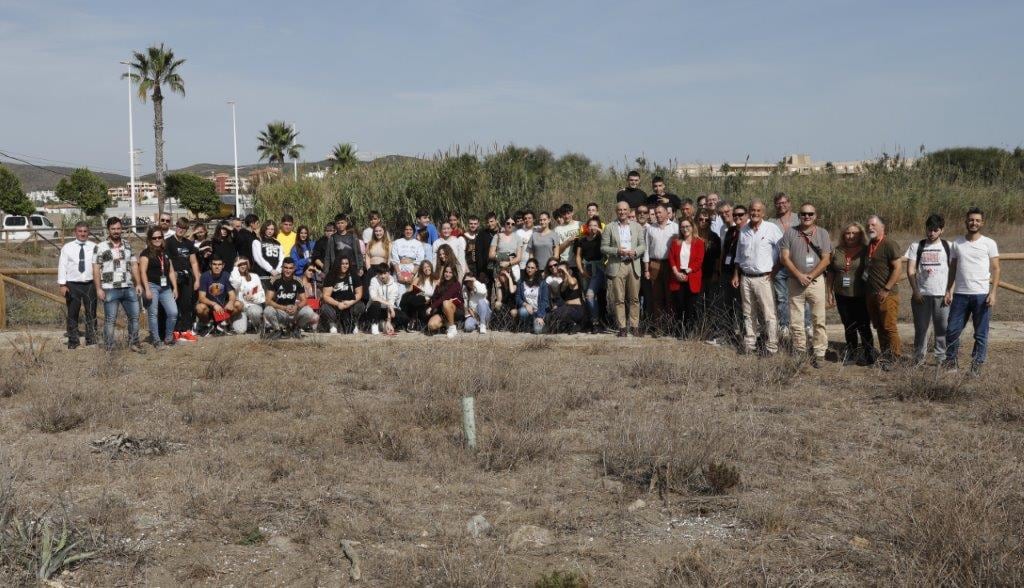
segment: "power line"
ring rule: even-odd
[[[7,158],[30,166],[57,175],[68,177],[71,175],[66,173],[50,169],[10,155],[0,150],[0,155]]]
[[[52,163],[62,164],[74,167],[83,167],[94,171],[98,171],[121,175],[125,175],[124,171],[88,165],[84,165],[72,162],[48,159],[48,158],[21,153],[16,152],[12,150],[0,148],[0,153],[4,153],[8,158],[15,159],[11,154],[26,158]],[[22,160],[17,160],[26,163]]]

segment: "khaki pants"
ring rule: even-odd
[[[775,310],[775,301],[771,276],[767,275],[759,277],[747,277],[741,275],[740,292],[741,290],[744,332],[744,350],[750,352],[754,350],[759,332],[765,331],[766,337],[766,348],[769,353],[776,353],[778,349],[778,343],[777,322]],[[755,328],[755,319],[757,319],[757,328]]]
[[[788,283],[790,326],[793,336],[793,348],[795,352],[802,353],[806,352],[806,336],[804,324],[805,301],[811,305],[813,336],[813,352],[816,357],[823,358],[827,350],[828,344],[826,329],[826,310],[827,300],[825,282],[824,278],[820,276],[804,288],[796,278],[790,276]]]
[[[899,298],[897,293],[891,291],[884,301],[879,302],[877,294],[869,292],[866,297],[868,315],[877,333],[880,351],[884,354],[888,352],[893,358],[899,358],[901,354],[901,341],[897,325],[899,306]]]
[[[623,329],[627,327],[627,303],[628,305],[628,319],[630,328],[639,328],[639,303],[640,279],[628,265],[622,268],[623,274],[609,278],[608,296],[614,306],[618,329]]]

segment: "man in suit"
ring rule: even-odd
[[[607,257],[606,275],[608,279],[608,289],[609,303],[614,305],[618,328],[618,337],[627,337],[627,313],[629,327],[634,336],[642,336],[639,329],[639,299],[641,271],[641,260],[646,249],[643,228],[636,222],[630,220],[630,204],[624,200],[616,204],[616,214],[618,221],[608,226],[602,234],[601,252]]]

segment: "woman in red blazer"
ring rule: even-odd
[[[696,321],[696,303],[702,288],[702,269],[705,250],[705,242],[696,236],[692,222],[689,218],[685,217],[679,222],[679,234],[669,243],[668,260],[672,274],[669,281],[669,290],[673,301],[677,323],[677,335],[680,340],[692,333]]]

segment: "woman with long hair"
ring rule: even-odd
[[[544,320],[548,310],[549,303],[548,286],[536,260],[531,258],[526,264],[524,274],[517,287],[516,302],[516,316],[521,328],[532,325],[532,331],[536,334],[540,334],[544,328]]]
[[[420,264],[425,259],[422,245],[415,237],[415,228],[412,223],[404,223],[402,227],[402,237],[396,240],[391,244],[389,261],[398,283],[402,284],[408,291],[410,287]]]
[[[296,232],[296,241],[289,255],[295,262],[296,267],[295,274],[296,278],[301,278],[312,259],[315,247],[315,241],[312,239],[310,229],[305,225],[301,225]]]
[[[287,255],[283,252],[280,242],[276,239],[277,231],[276,225],[271,219],[262,224],[258,238],[252,245],[252,253],[256,274],[260,276],[265,290],[269,288],[270,284],[280,276],[281,268],[284,259]]]
[[[224,262],[226,267],[234,267],[235,260],[238,256],[234,238],[234,234],[230,225],[227,221],[221,221],[215,230],[212,238],[213,256],[220,257]]]
[[[509,267],[498,272],[495,277],[495,283],[491,289],[492,326],[500,330],[511,328],[515,322],[514,316],[517,312],[516,303],[517,284],[512,276]]]
[[[464,271],[453,249],[448,244],[443,244],[436,249],[435,261],[436,271],[440,277],[443,267],[448,266],[453,267],[457,279],[461,276]]]
[[[454,265],[444,265],[439,268],[440,278],[430,299],[429,307],[427,311],[427,333],[434,333],[447,325],[447,338],[454,338],[457,334],[457,322],[464,317],[464,303],[462,295],[462,287],[457,278],[456,270]]]
[[[146,233],[146,247],[139,258],[139,270],[143,282],[145,301],[148,311],[148,322],[151,343],[157,350],[164,345],[174,345],[174,326],[177,320],[177,311],[176,300],[178,296],[176,275],[164,250],[163,231],[159,226],[151,226]],[[164,311],[166,316],[164,326],[165,335],[162,342],[159,332],[158,317],[160,306]]]
[[[337,263],[326,276],[320,312],[321,324],[327,326],[331,334],[351,332],[359,335],[358,322],[366,308],[362,301],[363,293],[363,287],[360,279],[352,270],[352,260],[347,254],[339,257]]]
[[[551,286],[552,282],[549,282],[549,291],[557,289],[557,296],[562,303],[548,314],[547,325],[547,331],[551,333],[563,333],[576,334],[582,327],[587,317],[583,299],[582,286],[571,272],[567,262],[559,261],[556,266],[555,273],[559,275],[560,280],[556,286]]]
[[[386,264],[390,262],[392,244],[389,235],[381,223],[372,228],[371,237],[367,245],[366,253],[367,259],[367,267],[375,267],[381,264]]]
[[[870,364],[874,362],[874,340],[867,311],[864,275],[868,262],[866,256],[867,246],[866,231],[861,224],[854,222],[846,225],[841,234],[840,243],[835,247],[826,276],[829,308],[836,307],[844,327],[846,347],[843,363],[857,362]]]
[[[422,260],[407,290],[400,299],[399,305],[402,311],[412,320],[416,321],[420,328],[425,326],[427,318],[426,312],[429,301],[434,292],[438,277],[434,274],[433,265],[430,261]]]
[[[679,233],[670,241],[668,253],[668,262],[672,273],[668,285],[673,302],[677,324],[677,337],[682,339],[690,335],[696,324],[696,303],[702,288],[703,266],[705,250],[705,242],[694,234],[694,227],[690,217],[684,216],[679,223]]]
[[[512,276],[518,283],[520,276],[519,263],[523,255],[523,245],[522,240],[516,232],[516,223],[512,217],[507,217],[501,227],[501,231],[493,237],[490,245],[488,258],[490,261],[492,274],[496,274],[503,269],[509,268]]]

